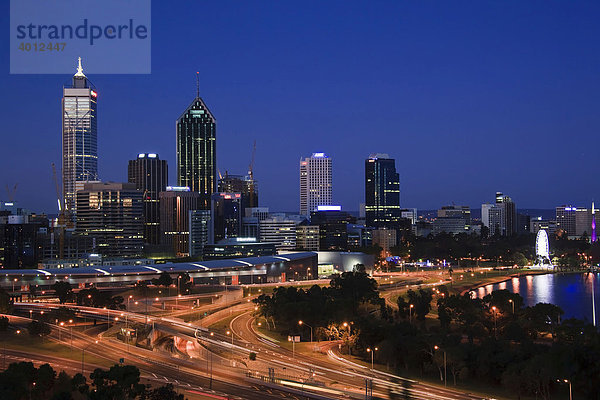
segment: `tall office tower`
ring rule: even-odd
[[[385,154],[372,154],[365,162],[365,202],[366,222],[367,226],[376,227],[396,227],[400,218],[400,206],[399,175],[396,171],[394,159],[390,159],[389,155]]]
[[[220,178],[218,182],[218,192],[235,193],[242,193],[242,202],[245,209],[258,207],[258,193],[256,181],[249,176],[231,175],[226,172],[224,177]]]
[[[319,227],[319,250],[324,251],[348,251],[348,225],[356,223],[356,219],[347,213],[342,211],[340,206],[319,206],[317,210],[311,213],[310,221],[311,225],[315,225]]]
[[[209,210],[192,210],[189,214],[189,255],[193,257],[203,256],[204,246],[213,242],[212,235],[210,219],[211,211]]]
[[[496,192],[496,204],[482,204],[482,222],[489,230],[489,235],[492,236],[496,235],[509,236],[517,233],[517,224],[518,224],[515,204],[509,196],[505,196],[502,192]]]
[[[165,191],[159,193],[160,209],[160,218],[161,244],[170,248],[177,257],[188,256],[190,248],[189,244],[190,230],[190,212],[199,209],[201,201],[201,195],[197,192],[190,191],[189,187],[167,187]]]
[[[109,257],[132,257],[141,256],[143,249],[143,214],[142,193],[136,189],[136,184],[107,182],[105,183],[88,183],[84,185],[83,189],[77,192],[77,218],[76,231],[82,235],[96,237],[96,252]]]
[[[177,160],[177,176],[178,186],[187,187],[192,191],[200,193],[200,208],[208,211],[211,206],[211,196],[216,190],[216,120],[200,96],[198,91],[196,97],[176,122],[177,140],[176,156]]]
[[[144,242],[153,246],[160,244],[161,237],[160,224],[160,214],[159,193],[166,190],[168,175],[168,168],[166,160],[161,160],[157,154],[150,153],[148,154],[139,154],[137,158],[129,161],[128,168],[128,181],[135,184],[137,189],[143,193]]]
[[[73,77],[71,87],[63,87],[62,110],[62,162],[63,196],[65,203],[65,208],[74,212],[76,207],[76,186],[83,187],[84,182],[98,181],[97,123],[97,92],[84,74],[80,57],[76,74]]]
[[[214,193],[212,197],[212,203],[211,216],[214,232],[214,242],[217,243],[223,239],[240,237],[242,233],[242,224],[244,212],[242,201],[242,195],[239,193]]]
[[[563,231],[568,237],[577,238],[585,237],[590,238],[592,234],[592,232],[595,210],[579,207],[568,206],[556,207],[556,222],[557,228]]]
[[[305,158],[300,160],[300,214],[308,216],[319,206],[331,205],[332,197],[332,160],[324,153],[313,153],[311,157]]]

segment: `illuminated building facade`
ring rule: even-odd
[[[237,193],[242,193],[242,202],[245,209],[258,207],[258,189],[255,180],[251,179],[250,176],[231,175],[226,172],[224,176],[218,180],[218,192]]]
[[[142,192],[143,196],[144,240],[146,244],[156,245],[160,244],[161,239],[160,222],[160,214],[159,193],[166,190],[168,177],[168,168],[166,160],[161,160],[157,154],[150,153],[146,154],[138,154],[137,159],[130,160],[128,166],[128,181],[135,184],[137,189]]]
[[[517,217],[516,206],[510,197],[505,195],[501,192],[497,192],[495,204],[483,203],[481,208],[482,220],[482,224],[489,229],[489,235],[510,236],[516,233],[518,225]]]
[[[214,238],[215,243],[228,238],[234,238],[242,236],[242,225],[244,212],[241,193],[226,193],[213,193],[212,200],[211,218],[213,226]]]
[[[165,192],[159,192],[160,208],[160,216],[161,244],[164,245],[178,257],[188,256],[190,249],[189,243],[190,231],[190,212],[199,209],[201,202],[201,197],[199,193],[191,191],[188,187],[167,187]]]
[[[309,216],[311,212],[315,211],[318,206],[330,205],[332,201],[332,160],[324,153],[313,153],[311,156],[300,160],[300,215]]]
[[[129,183],[122,183],[107,182],[103,183],[86,183],[81,191],[77,192],[77,215],[76,232],[82,235],[94,237],[96,241],[96,252],[108,257],[137,257],[141,255],[143,250],[143,215],[142,192],[137,190],[135,184]]]
[[[216,190],[216,120],[202,99],[198,95],[176,122],[177,137],[176,141],[177,153],[177,178],[178,186],[189,187],[191,191],[200,193],[200,209],[209,210],[211,206],[211,196]]]
[[[396,227],[401,216],[400,211],[399,175],[396,171],[395,164],[395,160],[390,158],[387,154],[373,154],[365,162],[365,213],[367,226],[376,227]]]
[[[97,93],[83,72],[80,58],[76,74],[72,77],[72,86],[63,88],[62,108],[62,168],[63,196],[67,210],[71,210],[73,216],[76,206],[76,187],[82,187],[84,182],[98,181],[97,123]]]

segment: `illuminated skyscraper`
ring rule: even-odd
[[[65,201],[66,210],[75,210],[76,196],[76,187],[83,187],[84,182],[98,181],[97,125],[97,93],[83,72],[80,57],[76,74],[72,77],[72,86],[63,88],[62,110],[62,162],[63,194]]]
[[[190,212],[198,210],[200,195],[196,192],[192,192],[186,187],[167,187],[165,192],[159,192],[160,206],[160,224],[162,236],[161,243],[171,249],[176,256],[180,257],[189,255],[190,248],[189,244],[190,234]]]
[[[178,186],[187,187],[192,191],[200,193],[200,205],[201,209],[209,210],[211,206],[211,196],[216,190],[216,120],[198,93],[197,96],[176,122],[177,140],[177,176]]]
[[[137,159],[130,160],[128,166],[128,182],[136,184],[136,189],[143,193],[144,235],[144,240],[146,244],[157,245],[161,243],[160,218],[159,193],[166,190],[168,177],[168,168],[166,160],[161,160],[157,154],[149,153],[147,154],[143,153],[138,155]]]
[[[300,160],[300,214],[309,216],[311,212],[315,211],[318,206],[331,205],[332,199],[332,159],[323,153],[313,153],[311,157],[305,158]]]
[[[135,184],[129,183],[99,182],[101,183],[86,183],[82,189],[77,192],[77,231],[80,235],[95,238],[96,244],[96,252],[108,257],[139,257],[143,251],[143,212],[142,193],[136,189]]]
[[[373,154],[365,162],[365,206],[366,222],[367,226],[376,227],[396,227],[401,216],[400,207],[399,175],[396,171],[395,164],[395,160],[390,158],[387,154]]]

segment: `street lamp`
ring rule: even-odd
[[[378,347],[374,347],[373,351],[371,348],[367,348],[366,351],[371,354],[371,370],[374,370],[374,352],[377,351],[378,351]]]
[[[412,323],[412,309],[414,308],[414,304],[410,304],[409,309],[409,313],[410,317],[409,318]]]
[[[572,385],[571,381],[567,379],[562,379],[564,380],[557,379],[557,382],[562,383],[568,383],[569,385],[569,399],[572,400]]]
[[[447,384],[447,372],[446,355],[446,351],[444,350],[442,350],[444,355],[444,385],[446,388]],[[434,348],[435,350],[439,350],[440,349],[439,346],[435,345]]]
[[[69,320],[70,336],[70,342],[71,352],[73,348],[73,341],[72,330],[72,326],[73,320],[71,319]]]
[[[512,299],[507,300],[511,303],[512,307],[512,313],[514,316],[515,311],[514,307],[514,303]]]
[[[231,335],[231,346],[233,350],[233,332],[232,332],[228,330],[226,331],[226,335]]]
[[[309,327],[310,329],[310,336],[311,340],[310,341],[312,345],[313,339],[313,330],[312,326],[309,325],[304,322],[304,321],[301,320],[297,323],[300,325],[305,325]]]
[[[496,307],[494,306],[493,305],[492,309],[494,317],[494,333],[496,339],[497,337],[497,331],[496,314]]]

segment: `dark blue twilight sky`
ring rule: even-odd
[[[140,152],[156,152],[169,162],[171,183],[175,184],[175,121],[195,95],[195,71],[200,71],[202,96],[218,119],[218,165],[221,172],[246,173],[253,140],[257,141],[255,174],[259,182],[261,204],[276,210],[298,210],[298,162],[300,157],[321,150],[333,157],[333,198],[347,210],[356,210],[364,197],[364,159],[370,152],[386,152],[396,159],[401,179],[402,206],[432,209],[451,202],[474,206],[493,200],[496,189],[509,193],[521,208],[549,208],[565,203],[585,205],[594,198],[600,202],[597,178],[600,118],[600,2],[527,1],[387,1],[153,1],[152,75],[90,75],[99,92],[99,169],[102,180],[126,181],[126,162]],[[29,209],[55,212],[56,203],[50,163],[60,164],[60,103],[62,87],[69,75],[9,75],[8,2],[3,0],[0,21],[5,38],[0,41],[0,133],[0,198],[5,198],[4,185],[18,183],[17,201]]]

